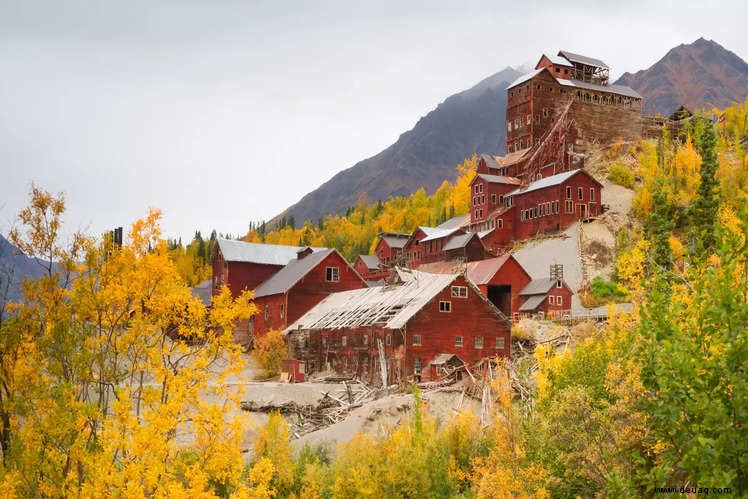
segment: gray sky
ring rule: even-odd
[[[369,2],[185,0],[67,1],[0,0],[0,229],[4,234],[27,201],[31,182],[52,192],[64,192],[67,200],[66,228],[95,234],[118,225],[127,226],[152,206],[163,209],[165,234],[189,240],[196,229],[243,235],[250,221],[272,217],[341,170],[384,149],[445,98],[508,66],[534,64],[542,52],[572,51],[603,59],[612,69],[612,76],[649,67],[671,48],[704,36],[748,60],[748,2],[711,0],[662,2],[593,0],[572,2],[544,1],[407,2],[378,0]]]

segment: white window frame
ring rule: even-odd
[[[483,347],[483,337],[481,336],[476,336],[474,339],[475,350],[476,349],[482,349]]]
[[[455,339],[455,347],[463,347],[463,337],[461,336],[456,336]]]
[[[440,301],[439,302],[439,312],[442,313],[451,313],[451,301],[446,300],[442,300]]]
[[[563,297],[562,295],[558,295],[556,298],[556,305],[559,306],[563,306]]]
[[[595,201],[595,191],[593,187],[590,187],[589,192],[590,190],[590,201],[593,202]]]
[[[422,344],[421,341],[421,335],[416,335],[414,334],[412,338],[412,345],[415,346],[419,346]]]
[[[549,295],[548,298],[548,303],[551,305],[555,305],[555,296],[553,295]]]
[[[467,290],[467,286],[451,286],[451,296],[454,298],[467,298],[468,295]]]
[[[496,349],[498,349],[503,350],[505,347],[505,339],[502,337],[497,337],[496,340]]]
[[[330,267],[326,267],[326,282],[339,282],[340,280],[340,271],[339,267],[336,267],[332,266]]]

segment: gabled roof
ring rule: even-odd
[[[546,68],[541,68],[532,71],[526,74],[521,76],[516,79],[506,87],[507,90],[527,81],[531,79],[542,72]]]
[[[287,333],[296,329],[335,329],[371,326],[377,324],[389,329],[398,329],[404,327],[410,319],[459,276],[452,274],[430,274],[413,270],[407,272],[399,270],[399,274],[403,280],[401,284],[332,293],[286,329]]]
[[[257,287],[254,292],[255,298],[287,292],[300,280],[326,258],[335,252],[339,254],[335,248],[313,253],[301,259],[297,259],[293,260]]]
[[[532,312],[536,310],[545,300],[545,295],[532,295],[519,307],[518,311],[523,312]]]
[[[449,219],[436,226],[437,229],[452,229],[459,228],[469,223],[470,219],[470,214],[465,214],[463,215],[459,215]]]
[[[468,245],[468,244],[474,237],[478,237],[478,234],[474,233],[467,233],[465,234],[459,234],[452,237],[443,248],[443,251],[448,251],[463,248]]]
[[[292,260],[296,258],[298,252],[306,247],[243,242],[239,241],[224,239],[217,239],[218,246],[223,256],[225,261],[234,262],[243,262],[274,265],[286,265]],[[325,250],[325,248],[312,248],[313,251],[317,252]]]
[[[361,259],[365,266],[370,270],[379,270],[379,266],[380,262],[378,257],[375,255],[359,255],[358,259]]]
[[[512,257],[508,253],[499,257],[479,261],[469,262],[467,265],[467,276],[470,281],[477,285],[486,285],[504,265]]]
[[[552,287],[556,284],[557,280],[553,278],[547,277],[546,278],[534,279],[522,290],[520,291],[519,295],[522,296],[537,295],[541,295],[545,296]]]
[[[517,189],[507,194],[507,196],[519,195],[549,187],[560,185],[567,180],[577,174],[582,173],[587,175],[598,184],[600,183],[582,169],[577,169],[546,177],[531,183],[527,187],[523,188]]]
[[[480,153],[480,158],[484,160],[488,168],[495,168],[493,169],[499,168],[499,166],[496,161],[495,157],[488,154],[482,153],[481,155]]]
[[[506,154],[504,157],[497,157],[496,159],[498,163],[501,167],[506,167],[521,161],[530,149],[530,148],[525,149]]]
[[[570,62],[574,63],[578,63],[586,65],[600,68],[609,69],[607,65],[601,60],[590,57],[577,54],[561,50],[563,51],[559,51],[558,56],[562,57]]]
[[[382,233],[380,236],[383,241],[391,248],[396,248],[400,249],[404,248],[410,237],[410,234],[392,233]]]
[[[517,178],[513,177],[485,174],[477,174],[476,178],[480,177],[487,182],[492,183],[504,184],[509,185],[520,185],[521,181]]]
[[[543,57],[545,57],[550,60],[552,64],[560,66],[573,67],[571,63],[566,59],[560,56],[556,55],[551,55],[543,54],[536,65],[536,70],[539,64]]]
[[[614,84],[608,85],[603,85],[571,79],[569,80],[561,79],[557,79],[558,83],[564,86],[617,94],[633,98],[642,99],[641,95],[631,88],[627,86]]]
[[[456,232],[461,229],[459,227],[447,228],[428,227],[420,226],[419,229],[426,234],[426,237],[420,241],[421,243],[446,237]]]

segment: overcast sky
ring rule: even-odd
[[[572,51],[602,59],[612,68],[612,76],[649,67],[673,47],[704,36],[748,60],[748,1],[532,1],[420,2],[375,0],[367,2],[170,0],[66,1],[0,0],[0,232],[5,233],[26,201],[32,183],[51,191],[64,193],[67,201],[66,228],[96,234],[115,226],[127,226],[153,205],[163,210],[165,235],[189,239],[196,229],[243,235],[250,221],[271,218],[340,171],[384,149],[447,97],[506,67],[535,63],[542,52]]]

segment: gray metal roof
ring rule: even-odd
[[[563,66],[572,67],[572,65],[569,60],[565,58],[558,55],[550,55],[542,54],[546,57],[555,65]]]
[[[477,174],[477,176],[490,183],[495,183],[511,185],[520,185],[520,180],[514,177],[504,176],[485,174]]]
[[[444,228],[428,227],[422,226],[418,228],[423,231],[427,236],[419,242],[422,243],[437,239],[443,238],[448,236],[459,230],[459,227],[448,228]]]
[[[632,98],[642,99],[641,95],[631,88],[627,86],[614,84],[608,85],[602,85],[586,82],[579,80],[573,80],[557,79],[558,83],[564,86],[591,90],[616,94]]]
[[[492,156],[488,154],[483,153],[479,155],[486,163],[487,167],[490,168],[496,169],[500,167],[495,158]]]
[[[386,233],[381,236],[390,248],[397,248],[401,249],[405,247],[411,235],[407,234]]]
[[[574,63],[575,62],[590,66],[598,67],[600,68],[609,69],[607,65],[601,60],[577,54],[561,50],[563,51],[559,51],[558,55],[566,59],[570,62]]]
[[[459,228],[466,224],[470,221],[470,214],[465,214],[463,215],[459,215],[449,219],[442,223],[436,226],[437,229],[452,229]]]
[[[526,287],[520,291],[519,296],[533,295],[543,295],[547,294],[550,289],[556,284],[556,280],[549,277],[545,277],[547,278],[534,279],[528,283]]]
[[[218,245],[225,260],[233,262],[244,262],[275,265],[286,265],[292,260],[296,258],[298,252],[306,247],[255,243],[223,239],[217,239]],[[325,250],[325,248],[311,248],[316,252]]]
[[[301,259],[295,259],[291,261],[284,267],[270,277],[256,288],[254,294],[256,298],[280,293],[284,293],[291,289],[298,281],[330,255],[338,251],[334,249],[328,249],[326,250],[313,253]]]
[[[523,312],[532,312],[536,310],[546,299],[545,295],[533,295],[528,297],[526,301],[519,307],[518,311]]]
[[[369,270],[378,270],[380,262],[378,257],[375,255],[359,255],[359,257]]]
[[[443,251],[448,251],[465,247],[473,237],[478,237],[477,233],[469,233],[463,234],[456,235],[450,239],[447,243],[443,248]]]
[[[511,88],[527,81],[531,79],[542,72],[546,68],[541,68],[526,74],[519,77],[506,87],[507,90]]]
[[[576,174],[584,170],[577,169],[547,177],[531,183],[525,188],[519,188],[507,194],[508,195],[516,195],[523,194],[545,188],[559,185],[561,184]]]
[[[333,293],[328,296],[286,329],[286,333],[298,329],[336,329],[371,326],[377,324],[390,329],[398,329],[404,327],[410,319],[447,286],[451,284],[458,276],[454,274],[430,274],[413,270],[409,271],[398,270],[403,282],[397,285],[390,285]]]

